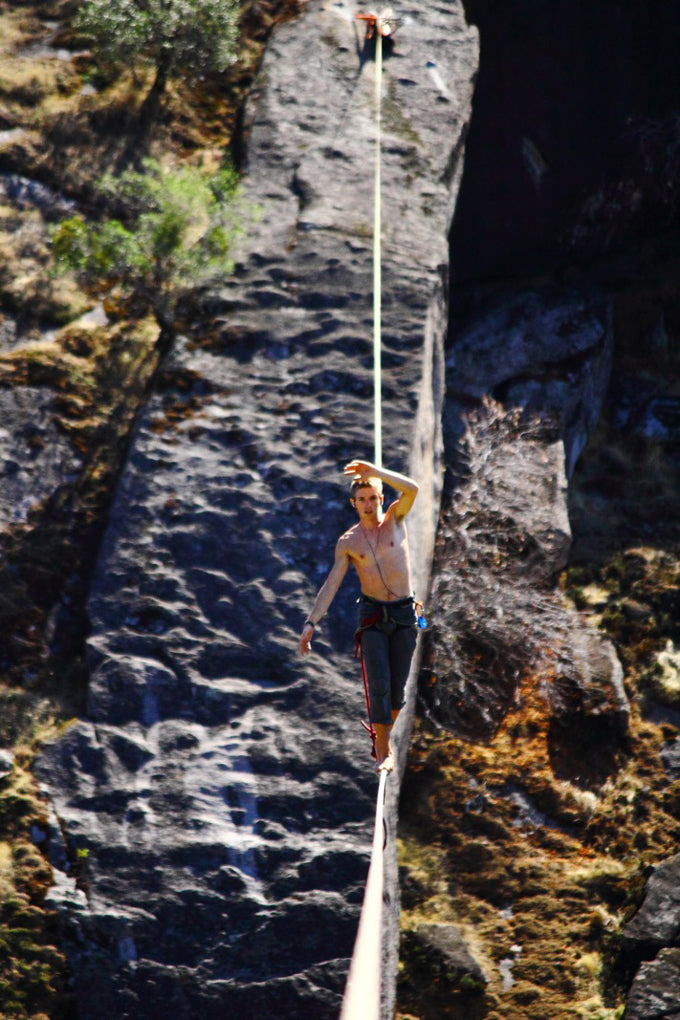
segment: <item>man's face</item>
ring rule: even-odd
[[[377,516],[383,501],[383,494],[378,491],[374,486],[366,485],[356,490],[353,502],[360,519],[371,519]]]

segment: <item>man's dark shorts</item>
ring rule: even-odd
[[[392,712],[401,709],[404,704],[404,692],[416,643],[418,629],[414,597],[391,601],[381,601],[362,594],[358,601],[358,628],[361,633],[361,645],[369,692],[371,723],[388,724],[392,723]],[[366,621],[380,613],[380,620],[365,628]]]

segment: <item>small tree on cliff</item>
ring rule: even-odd
[[[171,330],[177,303],[182,296],[198,285],[220,280],[234,268],[229,253],[234,241],[242,232],[246,212],[239,198],[238,176],[232,168],[226,168],[211,177],[191,166],[175,171],[164,170],[155,160],[145,160],[142,172],[129,170],[117,178],[107,174],[100,183],[101,192],[110,207],[120,210],[119,218],[110,218],[98,223],[89,222],[79,215],[62,221],[53,232],[52,246],[58,269],[74,271],[81,282],[91,287],[110,289],[117,286],[125,297],[136,299],[144,307],[152,309],[161,327]]]
[[[89,38],[100,58],[117,68],[141,62],[155,67],[155,79],[143,105],[143,111],[148,117],[154,113],[165,90],[168,77],[179,70],[195,75],[226,68],[235,58],[238,23],[238,0],[84,0],[76,17],[75,28]]]

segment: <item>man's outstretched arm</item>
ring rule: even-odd
[[[363,477],[373,476],[381,479],[384,483],[389,485],[400,493],[400,497],[390,508],[391,513],[395,516],[397,520],[402,520],[409,512],[416,498],[419,488],[418,484],[411,478],[397,472],[387,470],[367,461],[356,459],[347,464],[344,469],[344,474],[348,476],[359,475]]]
[[[311,650],[311,640],[315,626],[330,606],[346,573],[349,563],[349,556],[347,550],[347,542],[343,535],[338,541],[336,546],[334,563],[323,585],[317,595],[316,599],[303,628],[300,639],[299,650],[302,655],[307,655]]]

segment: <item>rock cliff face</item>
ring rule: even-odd
[[[372,456],[371,263],[374,64],[350,3],[310,2],[301,17],[276,31],[245,115],[247,193],[262,211],[241,253],[233,281],[203,299],[204,321],[180,340],[166,358],[134,435],[91,589],[87,715],[44,752],[37,770],[57,816],[51,852],[58,880],[52,898],[61,911],[75,978],[80,1017],[218,1017],[238,1012],[283,1018],[336,1017],[355,934],[366,871],[375,784],[361,719],[361,682],[351,655],[354,608],[350,581],[315,639],[316,654],[308,664],[296,658],[297,637],[306,611],[332,560],[334,540],[352,519],[341,477],[342,464],[354,455]],[[384,460],[417,473],[424,489],[413,527],[419,591],[425,588],[438,506],[443,335],[447,319],[442,274],[476,56],[475,39],[456,4],[401,8],[397,44],[385,60],[383,120]],[[385,1010],[392,1012],[395,938],[392,924]]]
[[[394,1016],[397,943],[397,836],[402,907],[398,1011],[421,1020],[613,1020],[671,1015],[678,995],[677,843],[680,838],[679,468],[678,117],[677,13],[665,1],[565,5],[467,0],[468,25],[460,4],[402,5],[383,83],[383,301],[385,461],[417,475],[422,487],[411,524],[418,594],[429,592],[430,629],[397,734],[401,780],[389,780],[384,1011]],[[35,841],[48,849],[55,879],[47,900],[58,909],[80,1017],[222,1017],[236,1011],[286,1018],[337,1017],[364,888],[375,792],[352,641],[355,596],[349,579],[315,639],[315,657],[297,659],[297,634],[341,531],[352,521],[340,469],[350,456],[372,456],[371,263],[374,63],[353,6],[343,0],[314,0],[273,36],[245,109],[239,149],[249,197],[260,209],[229,282],[202,298],[189,326],[157,368],[153,340],[74,324],[59,337],[60,376],[47,342],[27,347],[21,372],[6,352],[25,342],[19,316],[1,321],[5,478],[2,501],[4,664],[16,676],[37,646],[69,663],[86,560],[59,564],[59,585],[48,559],[83,468],[84,433],[102,431],[100,448],[120,446],[150,376],[153,388],[139,415],[89,592],[87,711],[44,750],[37,767],[51,817],[33,804]],[[9,173],[2,181],[4,238],[13,237],[15,264],[2,280],[2,307],[39,292],[39,319],[77,320],[76,307],[25,273],[25,250],[45,257],[45,224],[61,201],[34,181]],[[1,109],[4,167],[44,176],[64,171],[82,120],[71,123],[71,150],[55,143],[68,118],[52,120],[50,141],[15,124],[12,104]],[[110,430],[77,416],[81,387],[108,401]],[[16,105],[48,88],[25,73],[1,94]],[[133,360],[134,401],[105,387]],[[72,67],[53,78],[63,94],[82,85]],[[85,373],[83,359],[98,345],[96,372]],[[89,176],[67,174],[76,199]],[[48,884],[44,862],[24,885]],[[80,503],[100,506],[94,490],[82,489]],[[409,741],[418,680],[420,717]],[[88,517],[88,546],[100,532]],[[109,138],[100,152],[122,155]]]

